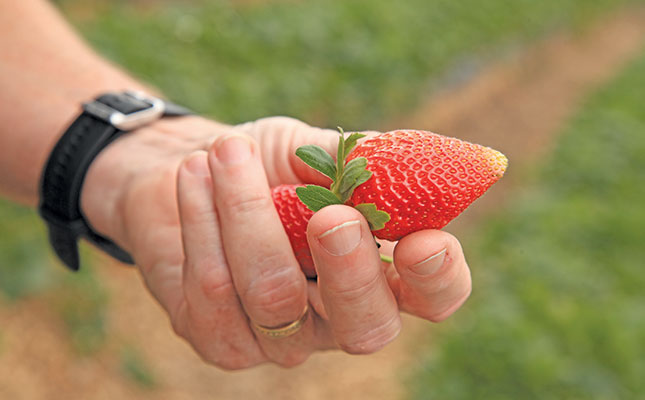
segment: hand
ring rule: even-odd
[[[441,231],[420,231],[401,240],[394,249],[395,266],[381,263],[375,243],[363,217],[350,206],[330,206],[315,214],[308,227],[309,242],[319,275],[318,282],[307,281],[298,266],[269,195],[269,187],[284,183],[325,183],[325,179],[294,157],[295,149],[304,144],[317,143],[333,153],[338,133],[314,128],[289,118],[270,118],[234,127],[220,125],[198,117],[164,120],[122,138],[106,149],[91,167],[83,192],[83,208],[94,228],[112,238],[133,255],[149,289],[167,311],[176,332],[187,340],[206,361],[227,369],[245,368],[268,361],[289,367],[303,362],[313,351],[339,347],[350,353],[375,352],[396,337],[400,329],[400,309],[436,322],[447,317],[464,302],[470,291],[470,275],[457,239]],[[278,340],[264,336],[255,326],[279,326],[298,319],[308,303],[313,309],[298,333]],[[383,249],[391,249],[395,244],[386,244]]]

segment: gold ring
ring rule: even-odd
[[[268,327],[257,324],[253,324],[256,329],[262,334],[271,338],[282,338],[290,336],[298,332],[302,327],[306,321],[308,317],[309,311],[308,305],[306,305],[302,314],[298,319],[292,322],[276,327]]]

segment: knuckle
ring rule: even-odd
[[[273,203],[269,195],[258,191],[254,192],[244,192],[240,191],[239,193],[235,193],[225,196],[224,203],[226,209],[234,215],[245,215],[273,208]]]
[[[226,299],[236,295],[236,290],[228,271],[220,268],[212,268],[202,275],[199,280],[199,288],[202,295],[208,300],[215,302],[219,302],[223,299]]]
[[[370,293],[378,288],[378,281],[380,278],[380,274],[373,274],[373,276],[368,277],[361,282],[356,282],[352,283],[352,286],[345,287],[343,282],[343,286],[331,285],[327,287],[330,293],[338,301],[343,303],[354,304],[370,296]]]
[[[209,197],[204,198],[203,193],[198,189],[190,188],[178,196],[178,202],[181,222],[185,224],[195,225],[202,224],[204,225],[211,224],[215,217],[215,208]]]
[[[401,328],[401,322],[398,314],[396,314],[385,323],[380,325],[361,334],[352,340],[338,341],[339,347],[344,351],[350,354],[371,354],[381,349],[396,338],[400,332]]]
[[[255,319],[262,321],[267,319],[271,320],[278,315],[287,315],[296,318],[302,311],[302,300],[305,294],[305,282],[304,277],[297,269],[291,266],[266,269],[264,273],[262,273],[254,277],[249,283],[245,296],[246,304]]]

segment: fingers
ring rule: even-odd
[[[385,278],[376,245],[366,221],[359,212],[352,208],[344,206],[329,206],[316,213],[310,221],[308,228],[308,240],[317,269],[321,295],[334,337],[341,348],[350,353],[369,353],[378,350],[397,336],[401,328],[398,306]]]
[[[437,322],[444,320],[460,307],[470,295],[471,289],[471,276],[461,247],[457,239],[448,233],[437,230],[424,230],[404,237],[396,246],[394,253],[394,264],[399,276],[393,279],[395,290],[398,294],[398,300],[402,310],[432,321]]]
[[[219,138],[214,144],[208,158],[213,181],[213,194],[222,233],[222,243],[233,281],[247,315],[253,323],[267,327],[276,327],[285,325],[300,318],[307,303],[306,280],[292,251],[289,241],[273,204],[257,144],[248,136],[235,134]],[[302,339],[311,335],[314,326],[309,318],[301,330],[292,337],[275,340],[257,335],[265,354],[275,361],[287,365],[304,361],[310,351]],[[288,342],[286,346],[278,342]]]
[[[330,182],[328,178],[312,169],[294,155],[297,148],[306,144],[315,144],[321,146],[331,154],[335,154],[336,147],[338,142],[338,131],[312,127],[305,123],[296,119],[285,117],[270,117],[236,126],[237,129],[253,137],[259,143],[266,172],[271,187],[283,184],[304,182],[325,185],[329,185]]]
[[[229,369],[236,369],[249,367],[265,360],[240,304],[228,270],[222,248],[217,218],[212,199],[212,186],[206,152],[201,151],[193,154],[182,163],[178,173],[178,201],[185,258],[183,270],[183,282],[185,302],[185,320],[188,338],[204,359],[221,367]]]

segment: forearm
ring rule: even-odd
[[[64,130],[79,112],[79,104],[102,92],[129,89],[145,89],[143,85],[95,54],[69,27],[50,3],[40,0],[0,1],[0,195],[28,205],[36,205],[38,183],[43,166],[49,153]]]

